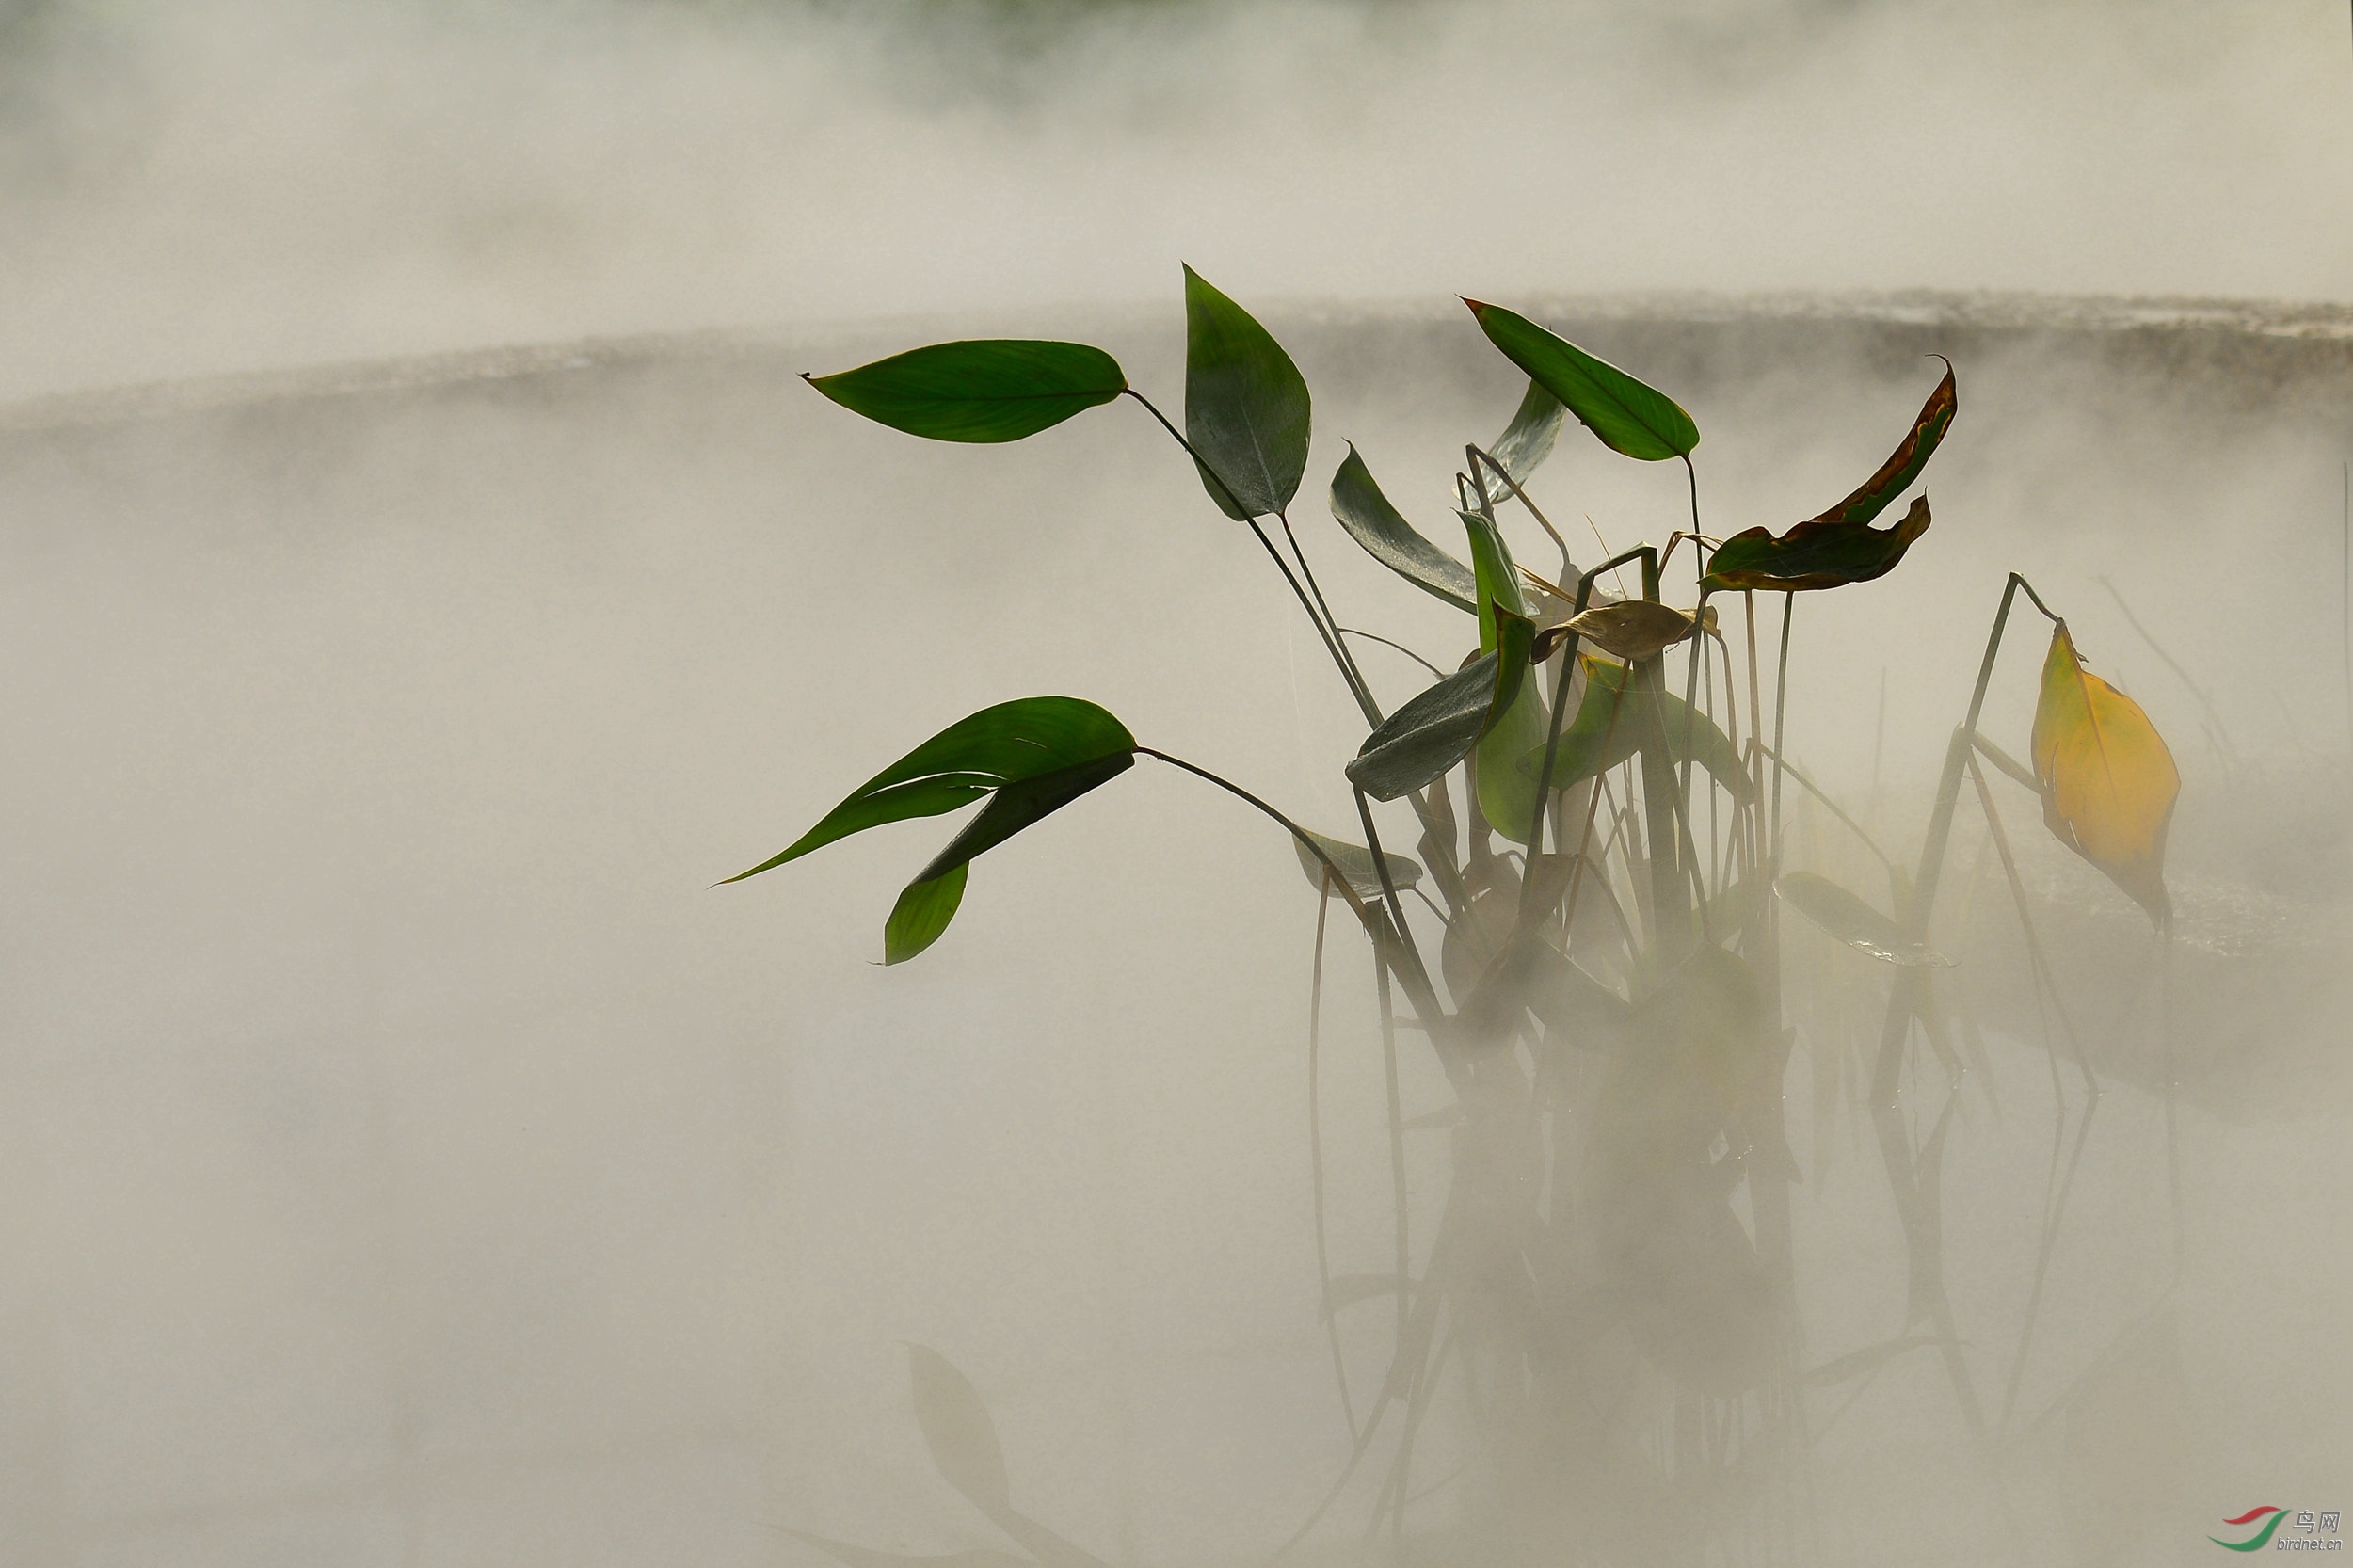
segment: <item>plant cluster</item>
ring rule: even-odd
[[[904,963],[937,941],[958,910],[974,858],[1149,758],[1225,790],[1287,830],[1325,912],[1338,904],[1369,939],[1388,1076],[1397,1232],[1392,1271],[1337,1286],[1325,1262],[1325,1315],[1376,1298],[1394,1306],[1392,1354],[1371,1403],[1359,1410],[1332,1332],[1352,1453],[1324,1507],[1370,1462],[1375,1525],[1406,1536],[1417,1437],[1445,1380],[1457,1379],[1477,1451],[1453,1514],[1484,1561],[1700,1561],[1724,1542],[1796,1550],[1810,1396],[1870,1375],[1893,1355],[1934,1349],[1969,1430],[1990,1447],[2010,1421],[2023,1338],[1999,1418],[1988,1418],[1942,1279],[1941,1155],[1963,1076],[1929,935],[1963,782],[1973,784],[2018,888],[1981,761],[2034,792],[2050,829],[2167,925],[2163,843],[2180,780],[2164,743],[2137,705],[2083,667],[2065,624],[2020,576],[2006,587],[1966,717],[1953,734],[1916,867],[1904,871],[1785,757],[1789,635],[1796,598],[1885,577],[1931,525],[1925,495],[1882,527],[1946,436],[1959,404],[1950,362],[1887,461],[1846,499],[1787,530],[1709,536],[1700,520],[1694,421],[1673,398],[1506,308],[1469,301],[1477,327],[1529,379],[1526,396],[1494,441],[1466,446],[1451,496],[1466,560],[1408,523],[1353,446],[1330,481],[1330,512],[1351,538],[1401,579],[1463,613],[1461,660],[1393,712],[1379,704],[1355,658],[1368,634],[1341,624],[1289,516],[1308,461],[1311,396],[1292,360],[1249,312],[1186,268],[1187,365],[1181,430],[1100,349],[1058,341],[968,341],[920,348],[810,383],[850,410],[921,438],[980,443],[1016,440],[1121,398],[1148,410],[1192,461],[1209,501],[1249,534],[1284,580],[1362,715],[1367,736],[1346,766],[1360,842],[1312,832],[1240,784],[1144,744],[1107,710],[1071,696],[1025,696],[962,718],[872,777],[748,878],[872,825],[981,807],[901,891],[884,927],[885,962]],[[1861,955],[1840,984],[1884,1003],[1876,1046],[1858,1088],[1902,1226],[1911,1308],[1889,1340],[1817,1368],[1803,1366],[1790,1207],[1801,1173],[1784,1125],[1785,1082],[1799,1035],[1782,947],[1786,910]],[[1615,454],[1685,468],[1689,525],[1582,570],[1528,488],[1571,416]],[[943,1472],[1043,1568],[1085,1568],[1097,1560],[1013,1509],[986,1407],[952,1366],[917,1352],[917,1408]],[[1403,1029],[1426,1040],[1450,1085],[1451,1180],[1434,1226],[1417,1247],[1405,1204],[1397,1063]],[[2017,761],[1977,729],[2004,628],[2019,592],[2054,622],[2027,762]],[[1790,863],[1784,798],[1791,781],[1854,831],[1887,872],[1883,902]],[[1517,561],[1502,523],[1522,512],[1560,552],[1550,578]],[[1418,831],[1410,856],[1385,846],[1374,803],[1404,802]],[[1779,596],[1779,658],[1759,656],[1757,596]],[[1639,567],[1639,598],[1603,592],[1606,573]],[[862,1547],[818,1542],[858,1568],[885,1560]],[[1943,1100],[1924,1135],[1919,1101],[1941,1083]],[[1686,552],[1688,603],[1666,588]]]

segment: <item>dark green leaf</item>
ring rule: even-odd
[[[1539,682],[1521,679],[1532,650],[1533,631],[1519,576],[1503,537],[1490,518],[1476,512],[1463,512],[1479,590],[1482,651],[1501,648],[1503,655],[1497,709],[1483,728],[1477,748],[1477,784],[1481,808],[1496,830],[1519,844],[1529,843],[1536,826],[1538,802],[1534,781],[1518,774],[1513,764],[1529,746],[1541,744],[1547,730],[1547,712]],[[1519,628],[1527,630],[1529,646],[1521,646],[1515,639]]]
[[[1311,832],[1306,835],[1338,869],[1344,881],[1358,898],[1369,900],[1385,895],[1381,878],[1369,850],[1364,847]],[[1417,884],[1423,873],[1421,865],[1406,856],[1385,851],[1391,882],[1401,890]],[[1330,872],[1295,837],[1291,841],[1302,869],[1311,886],[1323,888]]]
[[[1299,488],[1309,445],[1310,402],[1307,386],[1289,356],[1253,317],[1187,266],[1184,270],[1188,329],[1186,397],[1187,437],[1202,465],[1204,487],[1224,511],[1238,520],[1283,512]]]
[[[1863,524],[1814,520],[1800,523],[1777,540],[1765,527],[1749,529],[1727,539],[1713,552],[1702,587],[1708,592],[1749,589],[1785,591],[1820,590],[1875,579],[1893,569],[1913,541],[1929,529],[1931,519],[1926,497],[1915,498],[1905,519],[1887,530],[1877,530]]]
[[[823,394],[860,414],[904,432],[938,440],[968,442],[1002,442],[1022,439],[1117,396],[1128,387],[1124,373],[1111,355],[1083,344],[1033,340],[977,340],[928,345],[836,375],[804,377]]]
[[[928,881],[962,865],[1134,765],[1133,751],[1122,750],[1049,773],[1007,782],[919,875],[918,881]]]
[[[968,873],[968,864],[961,862],[936,877],[915,881],[904,888],[885,925],[885,965],[894,965],[915,957],[935,942],[944,932],[959,907]]]
[[[1565,409],[1561,400],[1533,379],[1510,424],[1488,451],[1514,482],[1525,485],[1537,467],[1551,454],[1564,420]]]
[[[1465,611],[1475,611],[1477,591],[1472,570],[1419,535],[1385,498],[1353,445],[1332,482],[1331,505],[1334,516],[1367,552],[1402,577],[1434,596]]]
[[[1699,442],[1699,433],[1688,413],[1669,397],[1513,312],[1500,307],[1465,300],[1485,333],[1499,349],[1614,451],[1641,460],[1658,460],[1688,456]]]
[[[940,1476],[992,1517],[1010,1508],[1009,1482],[1000,1440],[988,1409],[968,1378],[937,1352],[924,1346],[909,1344],[910,1374],[916,1417]]]
[[[1946,360],[1946,374],[1923,406],[1909,435],[1868,481],[1845,499],[1812,520],[1818,522],[1858,525],[1869,522],[1917,478],[1949,426],[1957,408],[1957,389],[1951,362]]]
[[[1576,714],[1561,731],[1552,777],[1557,790],[1621,764],[1637,752],[1647,739],[1662,738],[1673,762],[1696,761],[1737,800],[1746,801],[1752,793],[1752,783],[1729,737],[1705,713],[1696,712],[1672,692],[1655,691],[1647,700],[1627,697],[1627,666],[1579,655],[1587,684]],[[1545,757],[1540,736],[1538,744],[1518,759],[1518,771],[1531,779],[1539,776]]]
[[[1508,652],[1482,654],[1403,705],[1369,736],[1349,767],[1349,781],[1376,801],[1391,801],[1422,787],[1468,755],[1500,712],[1520,691],[1520,677],[1528,673],[1528,646],[1516,630],[1513,641],[1520,646],[1520,671],[1514,676]],[[1506,612],[1506,627],[1516,620]]]
[[[1122,723],[1096,704],[1064,696],[1019,699],[983,710],[950,727],[861,786],[784,852],[726,881],[738,881],[779,866],[841,838],[884,824],[952,810],[1009,783],[1133,750],[1136,741]]]
[[[1795,872],[1783,874],[1774,885],[1781,900],[1835,939],[1882,962],[1902,967],[1953,967],[1955,961],[1907,937],[1894,920],[1839,885],[1812,872]]]

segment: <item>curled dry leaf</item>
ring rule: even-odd
[[[1696,623],[1693,613],[1649,600],[1632,600],[1589,609],[1570,618],[1564,625],[1586,640],[1622,660],[1638,661],[1649,658],[1691,635]]]
[[[2163,876],[2164,845],[2180,788],[2179,774],[2167,744],[2137,703],[2085,668],[2063,621],[2057,626],[2044,667],[2032,734],[2033,773],[2042,795],[2045,823],[2055,836],[2103,872],[2162,925],[2169,919],[2170,905]]]
[[[1760,526],[1727,538],[1712,556],[1703,585],[1709,592],[1742,590],[1804,591],[1832,588],[1875,579],[1895,568],[1911,545],[1930,527],[1931,516],[1926,497],[1915,498],[1905,518],[1888,529],[1874,529],[1863,523],[1817,519],[1800,523],[1779,539]]]

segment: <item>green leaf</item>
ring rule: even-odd
[[[988,1409],[968,1378],[937,1352],[921,1345],[909,1344],[910,1376],[916,1417],[940,1476],[991,1517],[1010,1508],[1009,1480],[1000,1440]]]
[[[1916,479],[1941,441],[1957,410],[1957,388],[1951,361],[1945,360],[1946,373],[1921,408],[1908,436],[1865,484],[1811,521],[1860,525],[1871,520]]]
[[[733,883],[777,867],[846,836],[884,824],[952,810],[1010,783],[1134,749],[1135,739],[1116,718],[1096,704],[1068,696],[1038,696],[996,705],[958,721],[859,787],[799,840],[772,858],[725,880]]]
[[[815,389],[845,408],[901,431],[936,440],[968,442],[1005,442],[1028,437],[1121,394],[1128,383],[1112,357],[1088,345],[1036,340],[972,340],[920,347],[853,370],[824,376],[804,376]]]
[[[1049,773],[1007,782],[919,875],[919,881],[935,879],[962,865],[1134,765],[1132,750],[1122,750]]]
[[[1238,520],[1282,512],[1295,494],[1305,469],[1309,443],[1310,402],[1307,386],[1289,356],[1252,316],[1188,267],[1184,267],[1187,325],[1186,426],[1208,492],[1226,514]]]
[[[1488,451],[1514,482],[1524,485],[1552,451],[1566,415],[1562,402],[1533,379],[1508,426]]]
[[[1670,692],[1653,692],[1654,700],[1626,700],[1628,666],[1579,655],[1587,684],[1576,715],[1561,730],[1552,777],[1557,790],[1621,764],[1637,752],[1647,739],[1662,738],[1673,762],[1693,761],[1705,769],[1737,800],[1747,802],[1753,789],[1734,744],[1715,722]],[[1518,760],[1517,770],[1530,780],[1540,776],[1544,759],[1543,736],[1535,746]]]
[[[1331,485],[1331,508],[1336,519],[1369,555],[1425,591],[1465,611],[1476,611],[1477,587],[1472,570],[1421,536],[1388,502],[1352,443]]]
[[[1699,433],[1688,413],[1671,398],[1513,312],[1498,306],[1465,300],[1483,331],[1499,349],[1614,451],[1635,458],[1653,461],[1688,456],[1699,443]]]
[[[1423,691],[1393,712],[1368,739],[1345,771],[1349,779],[1377,800],[1393,800],[1431,783],[1462,760],[1479,740],[1495,711],[1502,655],[1488,652]]]
[[[1503,649],[1501,687],[1508,682],[1511,691],[1499,694],[1497,712],[1488,720],[1476,747],[1477,783],[1481,808],[1494,829],[1522,845],[1530,842],[1536,827],[1538,801],[1535,782],[1518,773],[1513,764],[1531,744],[1540,746],[1547,730],[1547,712],[1540,690],[1541,682],[1521,679],[1532,648],[1516,645],[1514,628],[1526,628],[1532,646],[1533,626],[1528,619],[1528,604],[1509,549],[1492,520],[1479,513],[1460,513],[1468,536],[1479,591],[1482,651]]]
[[[944,932],[959,907],[968,873],[968,863],[960,863],[939,876],[915,881],[903,889],[885,926],[885,966],[894,965],[915,957],[935,942]]]
[[[988,795],[988,802],[902,892],[885,926],[885,964],[897,964],[922,952],[941,936],[960,906],[969,860],[1131,766],[1136,741],[1122,723],[1096,704],[1066,696],[1023,698],[982,711],[947,728],[861,787],[786,851],[726,881],[741,881],[868,827],[918,816],[935,815]]]
[[[1882,531],[1863,524],[1812,520],[1796,525],[1778,540],[1765,527],[1751,528],[1725,540],[1714,552],[1701,587],[1707,592],[1749,589],[1785,591],[1821,590],[1876,579],[1893,569],[1913,541],[1928,531],[1931,519],[1926,497],[1918,497],[1903,520]]]
[[[1894,920],[1854,894],[1828,879],[1807,872],[1792,872],[1780,877],[1774,885],[1782,901],[1835,939],[1882,962],[1900,967],[1954,967],[1954,960],[1907,937]]]
[[[1384,896],[1385,890],[1369,849],[1309,831],[1307,836],[1338,869],[1343,880],[1358,898],[1369,900]],[[1391,852],[1384,852],[1391,881],[1401,891],[1417,884],[1424,873],[1421,866],[1411,857]],[[1302,870],[1311,886],[1322,890],[1331,872],[1297,838],[1291,840]]]

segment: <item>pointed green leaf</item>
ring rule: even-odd
[[[919,875],[919,882],[937,877],[962,865],[1134,765],[1132,750],[1123,750],[1046,774],[1007,782]]]
[[[1425,690],[1394,712],[1369,738],[1345,771],[1349,779],[1377,800],[1392,800],[1428,785],[1462,760],[1479,740],[1495,710],[1502,655],[1487,652]]]
[[[1475,610],[1477,590],[1472,570],[1421,536],[1388,502],[1352,443],[1331,485],[1331,506],[1334,516],[1369,555],[1425,591],[1463,610]]]
[[[895,965],[920,955],[942,935],[959,907],[968,874],[968,863],[961,862],[936,877],[914,881],[903,890],[885,924],[885,966]]]
[[[1344,881],[1359,899],[1370,900],[1385,895],[1381,875],[1368,848],[1311,832],[1307,835],[1339,871]],[[1410,856],[1385,851],[1390,880],[1401,891],[1417,884],[1424,873],[1421,866]],[[1322,889],[1331,872],[1295,837],[1291,841],[1303,872],[1311,886]]]
[[[1309,442],[1310,401],[1307,387],[1289,357],[1250,314],[1186,266],[1187,349],[1186,435],[1204,469],[1202,481],[1213,500],[1236,520],[1283,512],[1295,493],[1305,470]]]
[[[1705,713],[1694,711],[1673,693],[1655,692],[1655,702],[1627,698],[1626,665],[1579,655],[1587,685],[1575,715],[1561,731],[1553,776],[1556,790],[1622,764],[1662,728],[1670,759],[1678,766],[1688,760],[1704,768],[1737,800],[1745,802],[1752,792],[1752,783],[1729,737]],[[1545,756],[1541,735],[1536,745],[1518,760],[1518,771],[1530,779],[1539,776]]]
[[[1476,748],[1477,784],[1481,808],[1493,828],[1522,845],[1530,842],[1537,822],[1537,792],[1534,781],[1519,774],[1513,764],[1531,745],[1541,745],[1549,726],[1540,681],[1526,681],[1512,672],[1515,661],[1523,671],[1531,648],[1515,645],[1512,629],[1526,627],[1531,646],[1533,631],[1523,588],[1507,544],[1491,519],[1478,512],[1460,513],[1468,536],[1479,592],[1482,650],[1503,649],[1503,674],[1511,688],[1497,714],[1489,719]]]
[[[804,378],[827,397],[872,420],[908,433],[937,440],[968,442],[1004,442],[1025,438],[1119,395],[1128,385],[1119,364],[1105,352],[1083,344],[1035,340],[976,340],[928,345],[845,372]]]
[[[886,823],[943,812],[987,795],[988,803],[903,891],[885,926],[885,963],[897,964],[922,952],[942,934],[959,908],[970,859],[1131,766],[1136,743],[1124,725],[1098,705],[1067,696],[1028,697],[982,711],[949,728],[861,787],[786,851],[726,881],[739,881],[787,862],[845,836]]]
[[[1702,586],[1707,593],[1738,590],[1808,591],[1832,588],[1882,577],[1901,560],[1912,543],[1928,531],[1932,518],[1925,496],[1915,498],[1905,519],[1883,531],[1857,523],[1813,520],[1797,524],[1778,539],[1763,527],[1753,528],[1726,539],[1713,553]]]
[[[861,786],[785,851],[725,881],[733,882],[768,871],[846,836],[884,824],[952,810],[1010,783],[1134,749],[1135,739],[1116,718],[1096,704],[1068,696],[1041,696],[1019,699],[983,710],[950,727]]]
[[[1465,300],[1483,331],[1500,350],[1614,451],[1644,461],[1687,456],[1699,443],[1699,433],[1688,413],[1673,400],[1636,378],[1505,308]]]
[[[991,1517],[1010,1508],[1009,1481],[1000,1440],[988,1409],[968,1378],[937,1352],[921,1345],[909,1344],[910,1376],[916,1417],[941,1477]]]
[[[1780,877],[1774,885],[1782,901],[1835,939],[1882,962],[1900,967],[1954,967],[1954,960],[1907,937],[1894,920],[1853,893],[1824,877],[1806,872],[1792,872]]]
[[[1957,388],[1951,361],[1945,360],[1946,373],[1921,408],[1909,434],[1890,456],[1865,485],[1811,521],[1859,525],[1869,522],[1917,478],[1948,428],[1957,409]]]
[[[1524,486],[1554,448],[1567,410],[1561,401],[1537,381],[1532,380],[1510,424],[1488,451],[1514,482]]]

